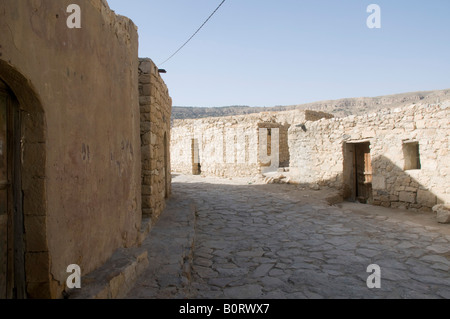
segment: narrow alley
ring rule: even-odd
[[[299,186],[251,184],[245,179],[232,180],[207,177],[175,175],[173,182],[173,198],[143,245],[148,250],[150,265],[128,294],[127,298],[197,298],[201,299],[218,298],[281,299],[328,298],[450,298],[450,231],[447,226],[432,223],[431,213],[427,216],[387,209],[382,213],[371,213],[375,208],[358,204],[346,204],[331,206],[321,199],[322,191],[301,190]],[[367,285],[368,274],[367,267],[373,263],[381,267],[381,288],[369,289]],[[408,222],[404,214],[411,215]],[[358,212],[354,206],[364,210]]]

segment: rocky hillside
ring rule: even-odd
[[[172,119],[190,119],[210,117],[216,117],[238,115],[256,113],[270,111],[284,111],[294,109],[305,109],[330,113],[337,117],[343,117],[351,115],[358,115],[367,113],[371,113],[384,108],[395,108],[417,103],[428,103],[432,104],[450,99],[450,89],[445,90],[414,92],[376,97],[349,98],[334,100],[322,101],[299,105],[268,107],[232,106],[207,108],[197,107],[173,107],[172,115]]]

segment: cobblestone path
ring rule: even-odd
[[[291,185],[251,185],[243,179],[233,180],[178,175],[174,179],[173,190],[174,194],[161,218],[154,227],[144,245],[149,251],[150,266],[129,293],[127,298],[251,298],[290,298],[450,298],[450,228],[443,226],[434,227],[395,218],[395,210],[392,217],[369,213],[361,214],[336,206],[330,206],[324,201],[313,199],[298,187]],[[369,289],[366,282],[371,273],[367,273],[367,267],[372,264],[381,266],[381,289]]]

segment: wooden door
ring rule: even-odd
[[[356,185],[356,199],[363,203],[367,203],[371,200],[372,196],[372,167],[370,149],[370,143],[361,143],[355,144],[355,169],[356,177],[355,175]]]
[[[191,142],[191,148],[192,168],[192,175],[200,175],[201,173],[201,167],[199,157],[199,148],[198,139],[192,139]]]
[[[20,143],[20,135],[15,133],[20,131],[20,112],[17,101],[14,96],[8,89],[6,85],[0,79],[0,299],[9,298],[25,298],[24,244],[23,240],[24,232],[24,227],[20,171],[21,148]]]

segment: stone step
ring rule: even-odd
[[[98,269],[81,278],[81,288],[72,290],[64,296],[68,299],[117,299],[124,298],[135,283],[137,279],[145,270],[149,266],[148,253],[144,248],[137,248],[125,249],[123,248],[116,251],[110,259]]]

